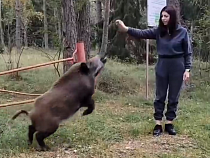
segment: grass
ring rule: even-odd
[[[191,86],[183,90],[181,97],[178,114],[178,120],[174,123],[179,135],[175,136],[169,136],[165,134],[157,138],[152,137],[151,133],[154,125],[153,116],[154,82],[154,67],[150,66],[150,76],[149,80],[150,88],[149,94],[150,100],[145,100],[145,65],[122,64],[114,60],[109,60],[100,78],[96,93],[94,97],[96,104],[96,110],[90,115],[85,117],[81,117],[81,110],[72,118],[64,122],[55,134],[46,139],[46,143],[52,148],[51,151],[38,153],[35,149],[37,145],[35,140],[31,148],[27,146],[27,129],[30,122],[27,117],[22,116],[13,121],[9,121],[12,116],[17,110],[22,109],[30,110],[33,105],[29,104],[3,108],[0,111],[0,157],[83,157],[87,158],[92,157],[124,157],[179,158],[210,157],[210,149],[209,145],[210,141],[210,110],[209,101],[210,93],[206,93],[210,88],[207,82],[203,82],[197,78],[197,71],[193,71],[194,74]],[[35,70],[20,72],[22,79],[18,81],[12,80],[7,80],[6,76],[0,78],[0,85],[8,90],[12,90],[31,93],[42,93],[46,91],[58,77],[54,70],[53,65]],[[31,49],[24,51],[21,62],[21,66],[27,66],[49,61],[41,53]],[[29,99],[29,97],[22,97],[14,95],[2,93],[0,103],[4,103]],[[0,62],[0,71],[4,71],[6,67],[2,59]]]

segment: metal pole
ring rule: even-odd
[[[146,98],[148,101],[148,86],[149,72],[149,39],[147,39],[146,44]]]

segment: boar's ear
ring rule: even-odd
[[[89,69],[86,63],[81,63],[80,71],[83,73],[87,74],[89,71]]]

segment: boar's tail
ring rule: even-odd
[[[17,112],[12,118],[12,120],[16,119],[19,115],[23,113],[27,115],[30,114],[25,110],[21,110]]]

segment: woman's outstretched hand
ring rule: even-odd
[[[128,27],[126,27],[124,23],[122,23],[124,22],[120,20],[116,20],[116,22],[115,22],[118,27],[118,30],[121,32],[127,32],[128,31]]]

